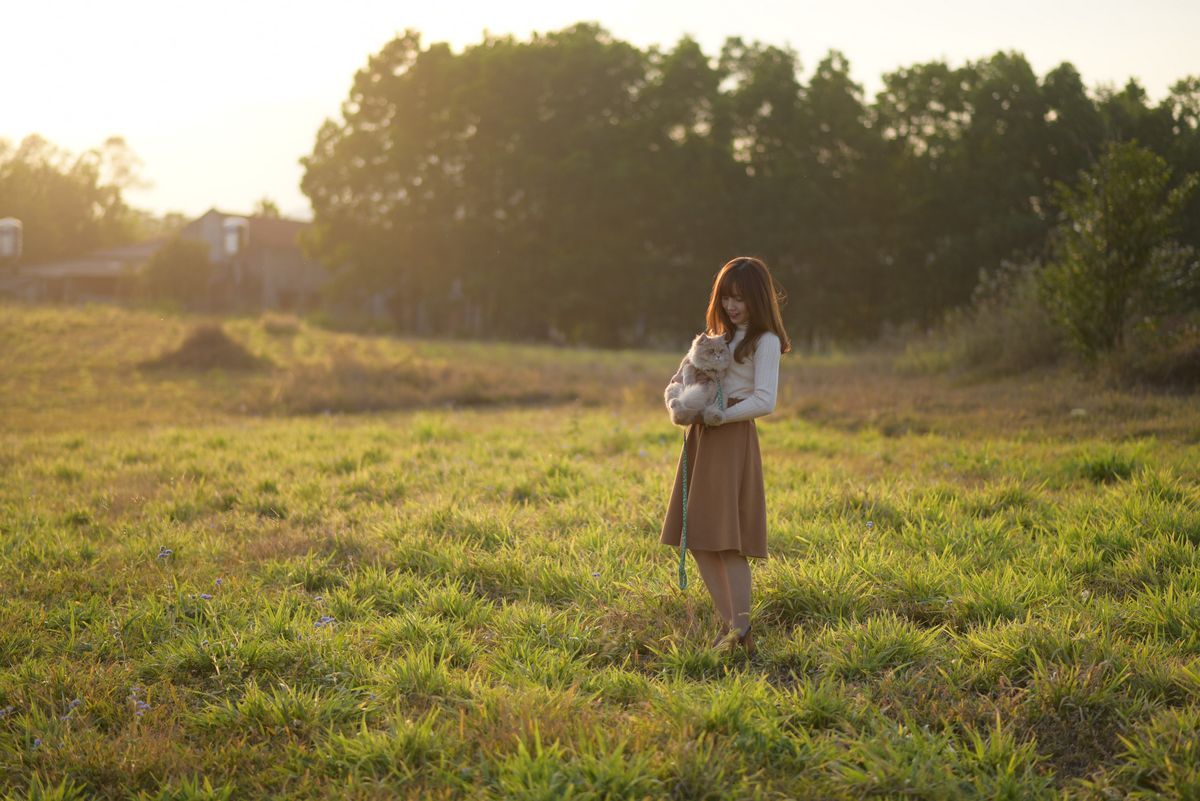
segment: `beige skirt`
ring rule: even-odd
[[[688,516],[687,549],[701,551],[734,550],[747,557],[767,558],[766,503],[760,452],[755,421],[751,419],[710,427],[698,422],[689,426],[686,431],[688,494]],[[678,547],[681,539],[683,466],[681,453],[659,543]],[[738,402],[730,399],[729,408]]]

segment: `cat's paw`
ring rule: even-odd
[[[724,411],[715,407],[709,407],[704,410],[703,420],[706,426],[717,426],[725,423],[726,415]]]

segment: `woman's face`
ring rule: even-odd
[[[742,296],[736,293],[736,289],[731,289],[732,294],[723,294],[721,297],[721,303],[725,311],[735,326],[743,324],[747,322],[747,313],[746,304]]]

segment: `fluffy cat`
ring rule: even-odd
[[[716,404],[718,382],[723,380],[732,362],[732,355],[723,335],[708,335],[701,333],[696,336],[687,354],[665,390],[664,399],[673,423],[677,425],[686,425],[692,422],[698,412],[702,412],[706,424],[718,423],[723,416]]]

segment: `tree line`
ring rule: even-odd
[[[544,339],[550,333],[581,343],[631,345],[697,328],[712,274],[734,254],[764,257],[787,292],[786,321],[798,340],[873,338],[895,326],[932,325],[946,310],[968,302],[981,276],[1010,262],[1042,258],[1064,210],[1058,185],[1074,183],[1111,142],[1136,141],[1161,157],[1177,177],[1200,171],[1200,76],[1180,79],[1156,106],[1136,82],[1089,93],[1075,67],[1064,62],[1039,78],[1021,53],[1003,52],[955,67],[937,60],[888,72],[873,102],[850,77],[847,58],[831,50],[802,82],[800,57],[791,49],[729,37],[714,57],[686,36],[671,48],[638,49],[591,22],[526,39],[491,36],[456,53],[443,42],[424,47],[414,30],[387,43],[355,76],[339,122],[326,119],[304,164],[302,187],[316,214],[307,247],[338,271],[342,288],[384,292],[402,328]],[[1200,246],[1200,208],[1194,196],[1182,210],[1181,243]]]
[[[30,264],[74,257],[100,249],[164,235],[184,224],[182,214],[162,217],[129,206],[122,195],[128,189],[146,185],[138,173],[142,163],[120,136],[110,137],[100,146],[76,155],[56,146],[38,134],[30,134],[17,145],[0,138],[0,218],[13,217],[23,221],[24,234],[21,262]]]

